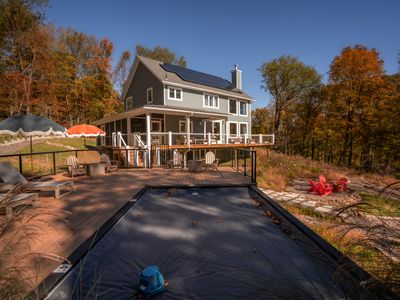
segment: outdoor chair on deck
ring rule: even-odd
[[[175,150],[173,152],[173,157],[169,162],[169,167],[172,168],[182,168],[184,167],[184,163],[182,155],[179,151]]]
[[[29,183],[22,174],[8,161],[0,163],[0,176],[2,183],[0,183],[0,191],[8,191],[12,189],[17,183],[25,185]],[[54,191],[55,195],[55,198],[59,198],[68,194],[73,191],[73,181],[44,181],[42,182],[31,182],[27,189],[27,190],[32,191]],[[63,190],[68,192],[61,193]]]
[[[77,175],[86,175],[86,165],[84,164],[79,163],[77,158],[74,156],[69,156],[67,159],[68,168],[68,172],[71,177],[73,177]]]
[[[101,154],[101,162],[106,163],[106,173],[109,172],[114,172],[112,171],[118,172],[118,161],[114,160],[110,160],[109,156],[106,154]]]
[[[207,169],[210,169],[215,171],[218,170],[219,160],[217,159],[216,158],[214,153],[210,151],[208,151],[205,156],[205,163],[204,167]]]

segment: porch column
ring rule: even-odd
[[[150,149],[151,145],[151,117],[150,113],[146,113],[146,144],[149,149]]]
[[[126,120],[127,120],[127,140],[128,146],[131,146],[132,145],[131,140],[131,124],[129,116]]]
[[[190,147],[190,117],[188,114],[186,117],[186,132],[187,142],[187,146]]]

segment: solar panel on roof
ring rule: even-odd
[[[232,86],[231,83],[223,78],[196,71],[178,66],[171,64],[161,64],[161,67],[165,70],[169,72],[173,72],[183,80],[201,84],[221,89],[232,90]]]

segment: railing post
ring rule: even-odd
[[[21,174],[23,174],[22,163],[22,155],[19,155],[19,170]]]
[[[262,144],[262,134],[259,134],[259,144]]]
[[[272,134],[272,145],[276,144],[275,143],[275,134]]]
[[[75,157],[78,157],[78,152],[79,151],[75,150]]]
[[[171,146],[172,146],[172,132],[170,131],[168,131],[168,145]]]
[[[53,175],[57,174],[56,173],[56,165],[55,152],[52,153],[53,165]]]
[[[246,176],[247,175],[246,170],[246,152],[247,154],[246,150],[243,151],[244,163],[244,175]]]
[[[207,137],[208,145],[212,144],[211,143],[211,133],[209,132],[207,133]]]

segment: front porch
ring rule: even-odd
[[[216,112],[197,110],[189,111],[185,109],[156,106],[152,105],[139,108],[100,120],[94,123],[106,131],[106,136],[99,138],[98,144],[102,146],[123,147],[145,149],[161,147],[166,146],[170,149],[242,147],[252,148],[253,147],[270,146],[274,144],[274,134],[251,134],[251,128],[250,117],[247,122],[239,119],[235,120],[229,119],[230,115]]]

